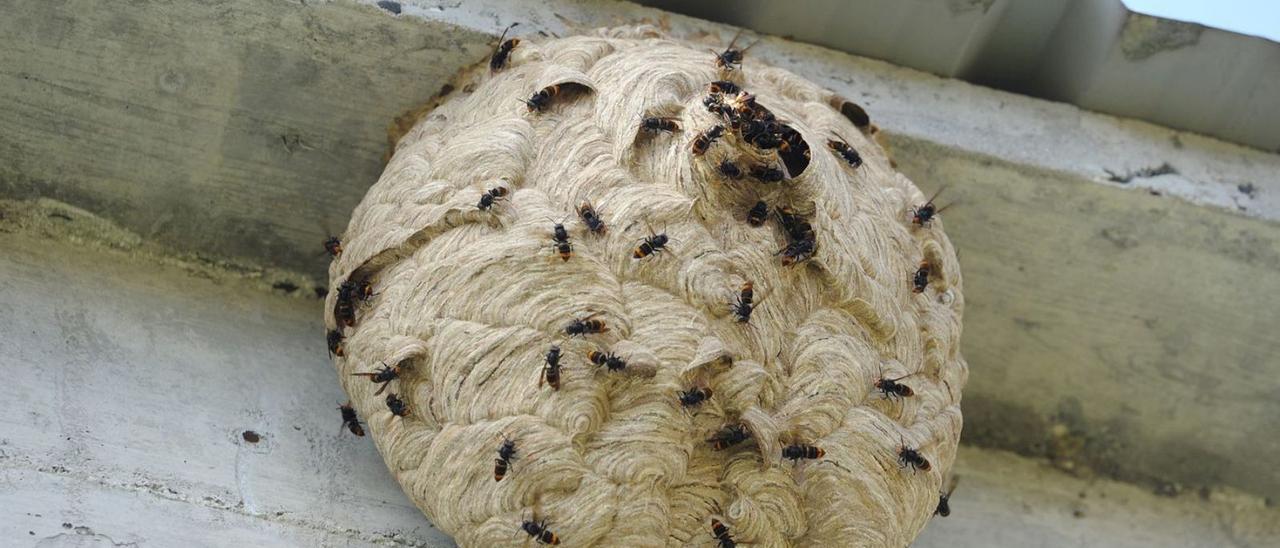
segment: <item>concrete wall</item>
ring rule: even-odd
[[[0,333],[0,466],[0,545],[8,547],[75,548],[214,546],[446,547],[454,545],[412,506],[387,471],[372,442],[341,430],[336,405],[342,398],[314,318],[321,312],[317,300],[270,293],[236,273],[114,248],[109,240],[66,241],[81,228],[110,233],[111,225],[49,201],[32,208],[0,200],[0,317],[21,319]],[[1280,537],[1280,511],[1255,497],[1220,488],[1171,496],[1106,480],[1074,478],[1047,464],[997,451],[962,448],[954,470],[962,480],[951,501],[953,516],[932,522],[914,546],[922,548],[984,548],[992,546],[1167,546],[1262,547]],[[521,539],[512,522],[512,543]]]
[[[462,65],[487,54],[486,34],[422,19],[397,18],[371,5],[274,0],[101,2],[94,0],[23,1],[0,0],[0,104],[0,194],[11,197],[47,196],[93,211],[144,237],[180,251],[320,272],[318,234],[344,228],[350,211],[380,172],[387,128],[395,116],[424,102]]]
[[[789,68],[860,102],[889,133],[901,169],[927,189],[950,184],[942,202],[961,202],[944,216],[965,268],[969,304],[964,347],[973,371],[966,399],[966,442],[1046,457],[1072,473],[1112,475],[1170,489],[1226,485],[1280,498],[1280,444],[1267,428],[1280,420],[1280,350],[1274,337],[1280,256],[1280,157],[1212,139],[988,89],[780,39],[767,39],[750,56]],[[733,30],[624,3],[549,1],[534,7],[494,1],[401,3],[396,14],[368,3],[267,0],[95,2],[0,2],[0,154],[0,198],[21,199],[4,210],[13,230],[47,233],[62,239],[93,240],[168,264],[217,280],[229,269],[239,276],[214,303],[251,286],[302,297],[325,264],[318,244],[327,230],[336,231],[379,171],[387,127],[396,115],[428,100],[457,68],[484,58],[501,28],[516,20],[523,36],[569,32],[566,20],[589,26],[651,20],[687,37],[712,32],[708,44],[726,42]],[[8,350],[40,344],[48,349],[4,362],[7,370],[26,369],[12,389],[30,405],[116,396],[88,350],[53,352],[67,338],[95,336],[89,326],[37,315],[33,333],[11,328],[0,338]],[[295,315],[290,332],[257,339],[271,316],[248,301],[231,309],[260,323],[188,320],[177,300],[164,305],[139,287],[120,294],[167,312],[135,311],[151,324],[181,326],[188,337],[208,329],[227,330],[209,364],[235,364],[248,376],[279,369],[243,365],[242,345],[268,352],[272,364],[317,359],[320,328]],[[164,368],[156,385],[129,386],[154,398],[139,415],[186,412],[209,423],[189,434],[225,442],[242,419],[208,420],[200,393],[184,393],[194,380]],[[175,362],[182,348],[160,346],[172,333],[122,330],[118,338],[140,345],[116,360],[118,371]],[[38,391],[75,367],[102,376],[63,395]],[[45,428],[6,418],[15,435],[61,455]],[[304,389],[308,397],[340,398],[321,370]],[[144,440],[130,439],[128,448],[113,444],[93,459],[126,459]],[[76,481],[130,482],[88,472]],[[35,303],[24,299],[6,312],[26,313]],[[192,290],[173,280],[165,290],[175,295]],[[235,485],[196,478],[230,494]],[[37,272],[41,258],[31,257],[24,268]],[[144,419],[120,413],[115,423]],[[126,306],[101,300],[100,310]],[[320,414],[314,432],[332,419]]]
[[[1274,222],[1207,212],[1203,207],[1167,197],[1108,187],[1057,172],[971,155],[915,139],[893,139],[900,169],[917,181],[947,181],[946,201],[959,203],[945,214],[948,234],[955,240],[965,276],[966,302],[963,348],[974,372],[964,394],[965,442],[1051,457],[1061,468],[1168,486],[1235,485],[1274,497],[1280,494],[1280,438],[1272,434],[1280,418],[1280,342],[1271,326],[1280,325],[1280,307],[1263,305],[1280,293],[1280,232]]]
[[[11,320],[0,340],[0,480],[0,546],[94,546],[307,546],[448,545],[448,537],[434,530],[403,495],[371,443],[341,431],[337,404],[345,400],[326,357],[317,300],[273,295],[243,282],[239,275],[164,264],[142,254],[117,250],[106,251],[45,239],[21,220],[25,214],[6,202],[0,227],[0,316]],[[55,230],[91,220],[70,214]],[[55,206],[35,209],[45,214],[71,213]],[[256,444],[245,440],[246,430],[258,434]]]

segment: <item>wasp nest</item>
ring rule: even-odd
[[[393,474],[433,523],[465,546],[519,546],[536,542],[580,546],[897,546],[908,545],[933,515],[961,433],[960,395],[968,370],[959,352],[963,299],[956,255],[924,195],[892,166],[862,108],[784,70],[660,36],[654,28],[638,27],[501,48],[496,71],[485,65],[402,137],[383,174],[356,209],[330,273],[331,287],[325,316],[340,378]]]

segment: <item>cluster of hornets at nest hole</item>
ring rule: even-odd
[[[799,131],[779,119],[738,84],[727,78],[709,83],[702,104],[723,122],[695,134],[689,144],[690,155],[701,159],[730,131],[744,142],[761,151],[775,150],[779,163],[743,165],[725,158],[712,167],[727,183],[749,177],[763,184],[779,183],[800,175],[812,161],[811,150]],[[327,346],[331,356],[345,357],[345,330],[357,326],[357,310],[376,296],[372,278],[351,276],[339,285],[332,314],[339,328],[327,332]],[[785,245],[774,254],[785,267],[811,260],[817,250],[817,233],[806,217],[787,205],[776,205],[771,212],[782,232]],[[743,281],[728,306],[731,320],[746,325],[763,299],[756,299],[754,282]],[[749,425],[741,422],[729,422],[705,440],[713,451],[726,451],[753,438]],[[495,448],[493,479],[499,483],[509,476],[520,453],[518,439],[504,433]],[[384,362],[372,371],[351,373],[380,386],[373,395],[380,396],[387,388],[412,370],[411,360],[403,360],[392,366]],[[538,386],[560,391],[563,352],[560,344],[552,344],[543,356]],[[569,320],[562,329],[565,339],[582,338],[610,331],[598,312]],[[665,232],[656,232],[644,222],[649,234],[638,240],[630,255],[640,261],[670,250],[667,245],[673,241]],[[918,373],[889,378],[882,374],[871,387],[885,399],[898,400],[914,396],[914,390],[903,382]],[[735,49],[741,30],[723,51],[715,53],[713,64],[726,77],[741,69],[747,48]],[[589,201],[581,201],[575,212],[589,236],[604,236],[609,230],[599,210]],[[715,396],[712,388],[700,383],[674,394],[674,402],[691,413]],[[574,256],[570,233],[562,221],[550,221],[549,246],[563,262]],[[521,41],[517,38],[505,39],[507,32],[519,24],[514,23],[504,29],[489,64],[492,73],[504,70]],[[560,544],[560,539],[536,513],[531,519],[523,519],[518,529],[540,544]],[[933,466],[923,454],[903,441],[895,450],[899,468],[928,472]],[[781,447],[781,459],[794,462],[825,459],[826,450],[806,443],[792,443]],[[608,351],[590,350],[582,355],[586,362],[611,373],[627,369],[627,359]],[[858,152],[845,140],[835,135],[827,140],[828,149],[851,169],[859,169],[864,161]],[[562,85],[550,85],[521,100],[532,114],[545,111],[560,94]],[[933,203],[941,188],[921,205],[911,208],[911,224],[925,229],[942,210]],[[683,131],[679,122],[673,118],[645,117],[640,121],[640,133],[674,133]],[[481,192],[475,210],[490,212],[510,195],[508,187],[496,185]],[[771,216],[769,203],[758,199],[745,211],[744,220],[750,227],[763,227]],[[909,278],[912,293],[924,292],[936,267],[923,260]],[[340,405],[342,427],[359,437],[366,432],[350,402]],[[709,531],[720,548],[731,548],[737,545],[728,526],[712,517]],[[393,391],[384,398],[387,409],[396,417],[407,418],[413,413],[408,403]],[[323,250],[335,260],[344,253],[343,240],[333,235],[323,241]],[[859,128],[870,124],[860,107],[837,107]],[[949,499],[957,478],[952,478],[950,489],[940,493],[935,515],[950,515]]]

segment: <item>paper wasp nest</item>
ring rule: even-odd
[[[955,452],[961,427],[960,396],[968,371],[959,349],[963,303],[960,272],[953,248],[921,191],[893,169],[862,109],[809,82],[746,56],[742,65],[725,71],[707,47],[664,38],[648,26],[534,43],[519,42],[501,70],[477,69],[401,138],[382,176],[355,211],[333,265],[325,317],[340,378],[394,476],[435,525],[465,546],[527,546],[554,540],[565,546],[732,546],[730,541],[757,546],[906,546],[930,520]],[[559,348],[558,368],[547,369],[552,347]],[[393,415],[387,395],[408,407]],[[579,214],[589,203],[597,217]]]

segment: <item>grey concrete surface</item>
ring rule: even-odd
[[[486,34],[420,19],[394,18],[377,7],[349,2],[306,2],[275,0],[102,2],[71,0],[44,2],[0,0],[0,114],[0,194],[10,197],[49,197],[90,210],[144,237],[181,251],[320,272],[316,235],[344,228],[350,212],[380,172],[387,130],[395,116],[424,102],[461,66],[487,55]],[[299,211],[299,216],[278,216],[281,210]]]
[[[942,202],[961,201],[943,216],[961,255],[969,300],[964,347],[973,371],[966,399],[966,442],[1049,457],[1064,470],[1113,475],[1172,490],[1229,485],[1280,498],[1280,442],[1265,429],[1280,415],[1280,357],[1274,337],[1280,228],[1280,156],[1203,137],[994,90],[777,38],[767,38],[749,56],[788,68],[860,102],[886,131],[903,170],[927,190],[950,184]],[[647,21],[712,45],[726,43],[734,29],[621,2],[550,0],[536,4],[491,0],[401,2],[397,14],[366,1],[227,0],[217,3],[154,0],[129,3],[0,1],[0,137],[0,198],[21,198],[7,221],[70,240],[103,241],[136,257],[154,257],[201,278],[220,279],[225,268],[245,277],[235,283],[245,295],[275,286],[299,296],[310,291],[326,261],[317,253],[325,230],[337,231],[379,171],[386,127],[395,115],[428,100],[457,68],[484,58],[501,28],[516,20],[521,37],[570,33],[579,28]],[[29,362],[49,376],[60,369],[42,353]],[[14,386],[39,386],[45,378],[25,376]],[[176,311],[165,321],[182,323]]]
[[[909,2],[890,0],[799,0],[792,2],[776,2],[756,0],[683,2],[678,0],[639,0],[642,4],[670,11],[757,30],[762,33],[792,37],[797,40],[888,62],[943,76],[961,76],[995,40],[992,35],[1008,10],[1021,9],[1015,0],[920,0]],[[1030,54],[1039,53],[1053,28],[1051,19],[1048,24],[1031,26],[1028,31],[1038,42],[1021,44]],[[1042,0],[1031,4],[1024,4],[1025,8],[1062,12],[1066,0]]]
[[[0,240],[0,316],[6,320],[0,344],[0,491],[0,546],[98,546],[100,541],[127,546],[438,546],[446,542],[405,498],[371,443],[341,431],[337,404],[345,400],[326,355],[317,300],[264,293],[238,276],[162,265],[126,251],[105,252],[7,233]],[[260,440],[250,444],[242,435],[253,430]]]
[[[87,241],[75,244],[0,223],[0,316],[8,320],[0,338],[0,447],[0,545],[17,547],[202,546],[451,546],[451,542],[409,504],[369,441],[340,432],[335,404],[342,396],[320,339],[317,299],[260,291],[239,274],[153,258]],[[1011,546],[1183,546],[1260,547],[1280,543],[1280,511],[1256,497],[1222,489],[1160,497],[1145,489],[1108,480],[1068,476],[1050,464],[997,451],[963,448],[958,458],[959,487],[951,501],[953,516],[935,519],[915,545],[924,548]],[[260,435],[256,444],[243,439],[247,429]]]
[[[1272,152],[1280,152],[1280,72],[1274,69],[1280,58],[1280,44],[1264,38],[1247,36],[1194,24],[1125,11],[1115,27],[1104,27],[1111,39],[1090,66],[1061,66],[1064,70],[1042,73],[1030,89],[1044,97],[1072,102],[1084,108],[1138,118],[1222,138]],[[1054,37],[1061,45],[1058,55],[1066,60],[1080,52],[1081,28],[1063,29]],[[1096,21],[1084,21],[1082,25],[1097,25]]]
[[[910,0],[796,0],[788,3],[765,0],[733,0],[725,1],[639,0],[642,4],[820,45],[940,75],[1080,106],[1084,108],[1208,135],[1273,152],[1280,152],[1280,71],[1273,70],[1280,55],[1280,42],[1133,12],[1119,0]]]
[[[751,50],[749,60],[757,58],[787,69],[838,92],[864,106],[874,122],[891,134],[931,143],[980,158],[990,156],[1030,167],[1061,171],[1105,185],[1145,192],[1153,190],[1164,196],[1257,218],[1280,221],[1280,155],[1145,122],[1097,113],[1069,105],[996,90],[879,61],[768,35]],[[726,46],[736,28],[620,2],[549,0],[535,8],[507,0],[469,0],[461,4],[439,0],[406,0],[402,17],[415,16],[490,33],[495,39],[507,22],[522,21],[521,33],[535,36],[538,31],[567,34],[579,29],[642,21],[665,25],[673,35],[705,40],[709,48]]]
[[[1125,483],[1067,475],[1047,463],[1015,456],[1005,452],[962,447],[955,468],[960,480],[950,500],[951,517],[935,517],[913,545],[920,548],[981,548],[1004,547],[1035,548],[1086,547],[1131,548],[1171,547],[1200,548],[1260,548],[1280,545],[1280,511],[1257,498],[1231,491],[1211,491],[1164,496]]]
[[[962,348],[973,370],[965,392],[965,442],[1051,457],[1063,469],[1085,468],[1149,485],[1187,488],[1224,483],[1280,499],[1280,438],[1274,434],[1280,421],[1280,339],[1274,336],[1280,317],[1275,297],[1280,291],[1280,232],[1273,223],[1233,216],[1204,215],[1204,210],[1188,203],[1098,185],[1058,172],[1030,168],[998,159],[975,157],[911,139],[893,139],[901,170],[918,182],[949,184],[939,203],[957,204],[943,214],[946,232],[955,241],[964,276],[966,303]]]

